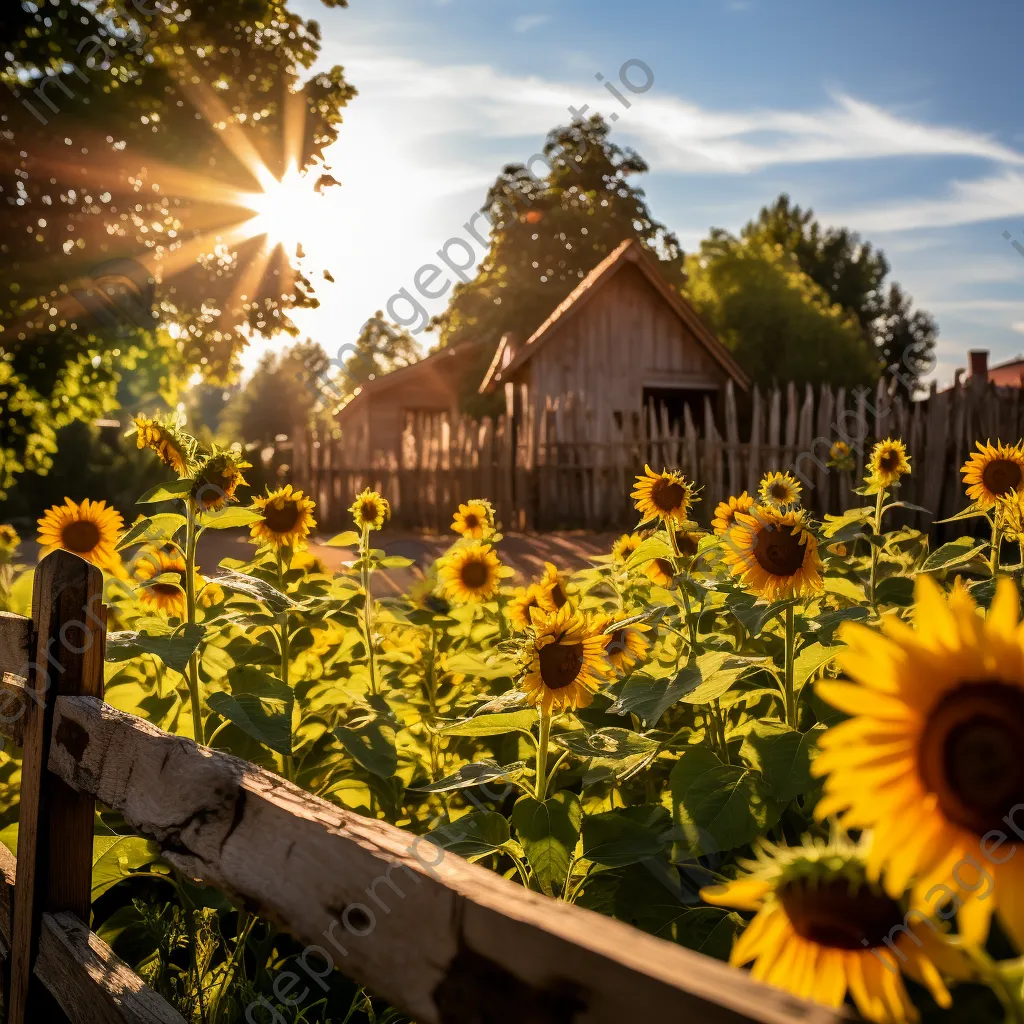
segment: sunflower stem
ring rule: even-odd
[[[795,639],[795,607],[791,604],[786,607],[785,616],[785,688],[786,710],[786,724],[797,730],[797,708],[794,683]]]
[[[537,749],[536,772],[536,781],[535,788],[537,801],[543,803],[546,797],[547,781],[547,759],[551,720],[551,714],[541,709],[540,714],[540,725]]]
[[[198,509],[189,503],[187,508],[186,531],[186,563],[185,578],[187,615],[187,624],[191,626],[196,624],[196,597],[195,588],[196,554],[198,535],[197,523]],[[199,656],[197,648],[189,658],[187,679],[189,690],[194,729],[194,738],[199,743],[205,745],[205,736],[202,718],[199,677]]]
[[[369,525],[363,525],[360,547],[360,554],[361,580],[364,593],[364,612],[363,619],[365,644],[366,642],[371,695],[377,696],[377,685],[375,659],[372,636],[372,599],[370,593],[370,554],[369,541],[370,529]]]
[[[991,546],[989,567],[991,576],[994,577],[997,575],[999,568],[1002,533],[998,510],[995,510],[993,516]]]
[[[684,580],[680,587],[683,599],[691,649],[691,654],[695,655],[697,647],[697,624],[693,617],[689,593],[686,588],[686,580]],[[670,519],[666,524],[674,556],[675,568],[679,570],[682,556],[676,535],[674,521]]]
[[[281,677],[284,687],[290,688],[289,672],[290,668],[290,641],[288,617],[288,612],[286,608],[279,613],[281,668]],[[285,593],[285,567],[283,562],[281,549],[279,547],[276,553],[279,589]],[[285,776],[289,781],[294,782],[296,775],[295,757],[291,754],[287,754],[284,759]]]
[[[870,592],[870,602],[873,609],[877,610],[876,594],[877,572],[879,552],[879,544],[873,541],[871,545]],[[881,485],[877,494],[875,514],[873,524],[873,532],[876,539],[881,536],[881,528],[885,490]]]

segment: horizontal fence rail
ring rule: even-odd
[[[353,495],[366,486],[380,488],[391,501],[396,524],[409,528],[446,529],[457,504],[476,497],[490,497],[507,529],[630,529],[637,519],[629,497],[633,477],[645,466],[678,468],[702,488],[696,514],[706,525],[719,501],[744,489],[753,493],[766,470],[790,470],[803,481],[805,505],[817,515],[837,514],[864,501],[851,490],[861,483],[873,442],[888,436],[903,438],[912,457],[913,473],[903,481],[900,498],[928,509],[930,513],[903,513],[906,522],[921,529],[966,507],[957,472],[979,439],[1019,440],[1024,433],[1024,411],[1019,388],[993,386],[975,378],[940,393],[934,383],[926,399],[909,402],[884,378],[873,390],[788,385],[763,391],[756,387],[739,402],[730,381],[716,405],[706,398],[697,410],[685,404],[681,418],[672,420],[665,406],[626,414],[589,402],[586,395],[568,393],[534,405],[522,400],[515,418],[476,420],[410,413],[400,451],[368,451],[351,446],[330,427],[296,431],[292,465],[293,481],[317,500],[322,528],[343,528]],[[843,473],[827,466],[829,445],[839,439],[852,447],[855,469]]]
[[[483,1024],[487,1021],[620,1023],[638,1011],[658,1019],[730,1024],[831,1024],[849,1017],[773,989],[726,965],[608,918],[534,893],[392,825],[343,810],[254,765],[171,734],[105,704],[94,688],[106,619],[93,600],[99,570],[64,552],[54,552],[37,568],[33,623],[36,662],[47,653],[60,681],[44,680],[37,666],[24,663],[6,678],[7,712],[0,720],[0,736],[24,743],[24,771],[39,795],[21,813],[18,862],[0,846],[0,942],[12,973],[5,999],[7,1024],[66,1020],[78,1024],[181,1024],[182,1018],[141,981],[88,927],[91,876],[80,867],[91,860],[94,802],[118,811],[131,828],[159,844],[164,859],[192,879],[218,887],[240,906],[274,922],[308,945],[297,965],[323,985],[335,967],[422,1024]],[[0,620],[0,649],[30,654],[24,619]],[[73,654],[57,656],[55,642],[61,637]],[[19,733],[14,708],[25,722]]]

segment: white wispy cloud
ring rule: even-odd
[[[844,219],[856,222],[861,230],[878,230],[901,231],[930,227],[946,227],[1014,217],[1024,214],[1024,173],[1005,168],[1001,173],[972,180],[951,182],[943,196],[895,201],[841,211],[831,215],[833,219]]]
[[[514,31],[518,33],[524,33],[545,24],[551,20],[549,15],[541,14],[530,14],[517,17],[513,23]]]

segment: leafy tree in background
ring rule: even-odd
[[[798,259],[780,245],[744,242],[717,228],[686,261],[688,280],[685,292],[710,327],[757,384],[768,385],[792,380],[802,384],[839,383],[850,386],[867,384],[878,378],[880,367],[873,346],[854,315],[837,303],[801,269]]]
[[[165,364],[165,386],[170,392],[196,368],[216,382],[228,379],[244,339],[240,324],[257,333],[296,332],[288,311],[317,304],[311,284],[281,247],[264,254],[264,240],[235,229],[253,216],[242,195],[260,190],[252,169],[260,165],[279,178],[292,157],[300,170],[321,163],[322,150],[337,137],[342,108],[354,94],[339,66],[301,80],[320,52],[319,27],[289,11],[284,0],[228,0],[224,2],[64,0],[57,6],[7,2],[0,11],[0,110],[7,159],[0,171],[5,227],[0,249],[0,401],[7,413],[0,425],[0,495],[22,471],[44,472],[52,465],[57,430],[75,420],[89,420],[112,411],[125,360],[153,356]],[[150,306],[117,326],[84,295],[96,276],[95,267],[131,259],[155,288]]]
[[[639,154],[608,141],[610,129],[601,117],[596,116],[550,131],[543,152],[551,169],[546,172],[537,160],[532,173],[522,164],[507,165],[489,191],[482,211],[491,221],[490,247],[473,281],[455,286],[448,308],[430,323],[439,332],[442,346],[470,339],[489,339],[496,343],[504,332],[511,331],[524,341],[597,264],[627,238],[636,238],[659,259],[667,280],[677,288],[683,284],[683,255],[676,237],[650,215],[643,192],[631,180],[649,169]]]
[[[913,310],[911,298],[895,283],[885,284],[891,268],[884,254],[846,228],[823,228],[811,211],[792,204],[788,195],[782,194],[772,205],[762,208],[758,217],[743,228],[740,238],[750,246],[777,245],[795,256],[801,268],[832,300],[854,314],[866,335],[876,347],[884,368],[896,371],[895,380],[899,389],[908,396],[917,388],[917,380],[932,368],[932,352],[937,334],[935,322],[927,312]]]
[[[317,403],[316,379],[327,369],[329,362],[327,354],[319,344],[307,340],[278,353],[269,352],[264,354],[251,378],[239,388],[224,408],[219,421],[218,438],[226,443],[235,442],[271,444],[278,435],[291,436],[297,425],[308,422]]]
[[[332,384],[324,388],[330,395],[338,395],[338,404],[343,404],[361,384],[384,375],[392,370],[412,364],[421,358],[421,350],[415,339],[404,329],[386,320],[382,310],[378,310],[364,325],[351,350],[348,346],[343,346],[339,355],[345,370],[332,376]]]

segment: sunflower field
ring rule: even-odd
[[[966,519],[983,532],[932,548],[927,533],[901,525],[899,486],[913,459],[898,439],[881,440],[871,453],[862,506],[816,523],[801,507],[801,483],[787,471],[766,474],[759,490],[701,510],[699,481],[647,467],[635,482],[636,527],[589,567],[569,574],[553,564],[526,586],[512,587],[493,508],[482,498],[453,509],[452,544],[402,597],[375,597],[374,575],[412,565],[374,545],[390,519],[388,496],[369,490],[352,497],[352,529],[326,542],[349,553],[341,571],[329,573],[308,548],[317,508],[291,485],[241,503],[246,466],[238,448],[207,451],[178,424],[136,417],[137,442],[168,466],[168,481],[138,499],[143,513],[130,525],[103,503],[66,501],[39,519],[40,548],[71,550],[104,569],[109,616],[106,701],[158,726],[258,764],[316,795],[431,840],[552,899],[578,904],[745,969],[767,983],[875,1022],[945,1019],[1024,1024],[1024,628],[1020,623],[1020,536],[1024,534],[1024,445],[983,444],[963,468]],[[240,1020],[299,950],[291,938],[161,864],[157,848],[107,811],[97,816],[93,928],[188,1020],[212,1024]],[[334,986],[280,1012],[294,1021],[398,1021],[397,1014],[336,974]],[[33,570],[16,564],[17,534],[0,525],[0,607],[26,613]],[[199,538],[209,530],[247,530],[251,557],[197,565]],[[17,828],[18,758],[4,753],[0,770],[1,838],[12,846]],[[851,451],[837,442],[830,465],[850,469]]]

